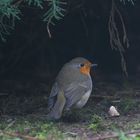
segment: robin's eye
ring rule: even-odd
[[[80,63],[80,67],[83,67],[84,66],[83,62],[81,65]]]

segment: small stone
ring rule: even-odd
[[[119,112],[117,110],[114,106],[112,106],[110,107],[108,112],[111,117],[120,116]]]

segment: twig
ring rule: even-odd
[[[77,133],[71,132],[65,132],[64,135],[70,135],[74,137],[78,136],[77,135]]]
[[[15,120],[10,123],[8,125],[4,130],[6,130],[10,128],[15,122]]]
[[[118,97],[111,96],[99,95],[92,95],[93,98],[104,98],[113,99],[117,99]]]
[[[133,97],[140,97],[140,92],[138,91],[133,90],[135,91],[128,90],[130,91],[119,91],[115,93],[118,94],[122,96]],[[132,95],[132,93],[133,93],[133,94]]]
[[[33,137],[27,135],[19,134],[21,133],[16,133],[10,132],[12,133],[0,130],[2,136],[3,135],[7,135],[13,137],[17,137],[28,140],[44,140],[46,139],[41,139]]]
[[[50,18],[47,24],[47,31],[50,39],[51,37],[52,39],[52,36],[50,30],[50,26],[49,28],[50,24]]]
[[[119,134],[113,134],[111,135],[99,136],[92,139],[93,140],[102,140],[114,138],[118,138],[119,136]],[[138,131],[133,131],[124,133],[125,135],[136,134],[140,134],[140,130],[136,130]]]

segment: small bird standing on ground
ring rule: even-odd
[[[64,65],[60,71],[56,79],[51,91],[48,103],[50,112],[48,115],[49,118],[55,120],[59,119],[61,117],[63,109],[66,108],[64,109],[68,110],[73,107],[76,108],[82,108],[87,102],[91,93],[92,89],[92,80],[90,74],[90,70],[92,66],[96,66],[98,64],[93,64],[89,61],[87,59],[80,57],[79,57],[72,59],[72,60]]]

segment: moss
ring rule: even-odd
[[[9,124],[12,122],[2,121],[0,123],[0,129],[4,131],[8,132],[12,134],[13,133],[17,133],[22,135],[26,135],[37,138],[41,139],[45,139],[49,137],[53,137],[54,139],[58,138],[56,139],[63,139],[63,135],[61,131],[59,131],[57,127],[51,122],[46,122],[39,120],[41,121],[37,120],[31,120],[31,118],[27,120],[26,120],[27,118],[23,119],[25,118],[19,118],[10,126]],[[7,140],[9,136],[6,135],[2,133],[1,135],[1,139],[3,140],[5,139]],[[14,137],[9,138],[11,139]],[[15,136],[14,140],[16,138]]]
[[[103,119],[99,116],[95,114],[95,115],[92,116],[90,123],[88,127],[90,129],[96,132],[102,130],[103,128]]]

